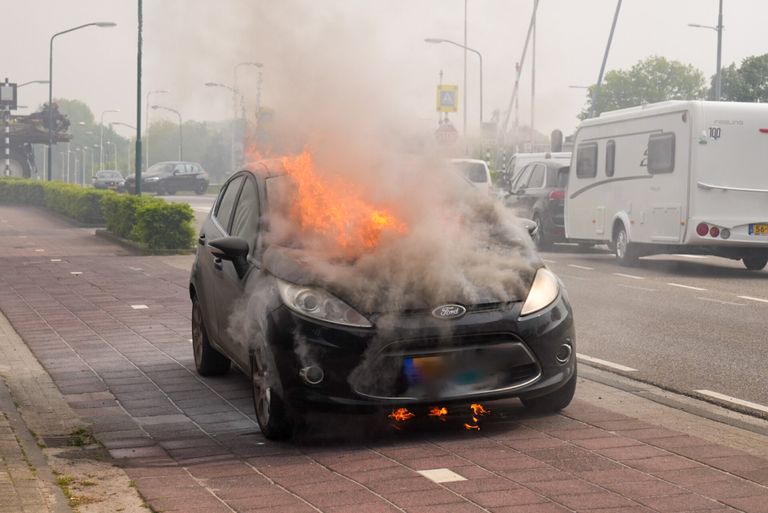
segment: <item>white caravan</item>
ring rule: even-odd
[[[641,256],[664,253],[707,254],[742,260],[747,269],[760,270],[768,263],[768,104],[689,101],[670,101],[606,113],[583,122],[576,133],[565,204],[565,231],[568,239],[588,243],[609,243],[622,264],[630,264]]]

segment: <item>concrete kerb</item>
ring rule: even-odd
[[[133,241],[120,237],[112,233],[105,229],[101,228],[94,231],[96,236],[117,244],[129,250],[138,255],[145,255],[162,256],[182,254],[193,254],[196,250],[193,248],[166,249],[151,249]]]
[[[34,470],[35,482],[41,496],[40,510],[55,513],[72,512],[70,505],[76,505],[79,513],[99,513],[118,510],[127,513],[146,513],[148,509],[124,471],[113,464],[106,450],[98,444],[81,446],[77,442],[82,439],[82,433],[89,433],[87,426],[71,408],[50,377],[14,330],[4,315],[0,314],[0,373],[5,380],[0,379],[0,409],[7,418],[28,467]],[[24,471],[24,467],[16,465],[7,471],[11,480]],[[62,440],[61,447],[46,447],[46,440]],[[17,498],[4,495],[0,497],[0,507]],[[1,443],[9,443],[5,437]],[[31,500],[25,495],[24,500]]]

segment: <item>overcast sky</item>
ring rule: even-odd
[[[345,71],[329,66],[341,91],[359,90],[374,107],[384,95],[396,101],[414,127],[430,131],[436,124],[434,89],[441,69],[446,83],[462,84],[462,50],[451,46],[425,44],[425,36],[463,41],[463,0],[145,0],[144,91],[163,88],[172,91],[153,100],[180,110],[186,119],[221,120],[231,116],[231,97],[222,89],[205,88],[205,81],[232,83],[232,65],[244,61],[264,62],[263,104],[279,107],[289,93],[314,87],[313,75],[296,76],[303,63],[343,60],[353,49],[356,57]],[[53,33],[90,21],[115,21],[119,26],[110,29],[88,28],[55,39],[54,97],[78,98],[88,103],[98,118],[103,109],[120,109],[120,114],[108,114],[106,119],[134,124],[136,103],[136,2],[127,0],[4,0],[1,60],[4,75],[16,82],[48,78],[48,40]],[[589,85],[596,80],[616,0],[540,0],[537,28],[536,128],[546,133],[555,128],[574,129],[586,92],[568,85]],[[708,76],[715,72],[716,32],[686,27],[688,23],[717,24],[717,0],[624,0],[607,68],[626,68],[652,54],[693,64]],[[490,118],[493,109],[506,109],[513,86],[515,63],[520,57],[534,0],[468,0],[468,45],[484,54],[485,118]],[[764,25],[768,17],[768,3],[764,0],[725,0],[723,65],[766,51]],[[472,129],[478,121],[477,56],[468,55],[468,115]],[[47,99],[47,86],[29,85],[20,91],[20,104],[36,107]],[[520,104],[521,123],[529,124],[531,67],[525,66]],[[256,69],[242,69],[240,84],[251,106],[255,98]],[[308,118],[316,115],[310,103],[301,106]],[[314,104],[324,102],[322,96],[312,97]],[[333,91],[321,89],[322,95],[331,96]],[[453,118],[460,128],[460,114]]]

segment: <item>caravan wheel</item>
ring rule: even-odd
[[[751,256],[742,258],[743,263],[748,270],[758,271],[763,269],[768,263],[768,257],[755,256]]]
[[[622,225],[616,229],[614,234],[613,245],[615,249],[615,253],[620,264],[626,266],[634,265],[638,259],[638,255],[636,249],[633,244],[629,242],[629,238],[626,231],[625,227]]]

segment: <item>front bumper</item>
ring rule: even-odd
[[[427,315],[402,316],[386,324],[396,326],[388,330],[339,327],[306,319],[281,305],[269,318],[270,343],[283,389],[283,396],[289,403],[306,407],[344,407],[354,409],[387,406],[482,401],[512,397],[545,395],[563,386],[575,372],[575,335],[571,309],[562,291],[557,300],[543,311],[518,319],[522,303],[513,303],[486,310],[470,312],[458,321],[437,321]],[[437,360],[445,363],[447,376],[418,380],[411,373],[414,361],[428,362]],[[325,378],[316,385],[307,384],[300,376],[301,369],[309,366],[320,367]],[[564,343],[570,346],[570,357],[566,363],[559,363],[555,355]]]

